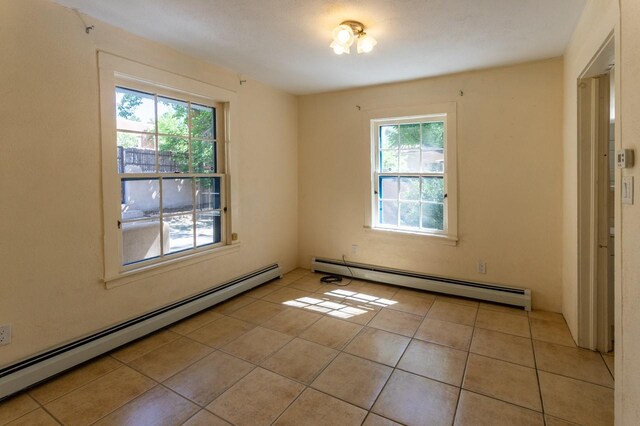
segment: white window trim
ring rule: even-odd
[[[364,110],[364,125],[366,132],[370,155],[370,166],[368,179],[364,228],[377,234],[401,237],[414,237],[450,245],[455,245],[458,240],[457,179],[457,129],[456,102],[449,103],[417,105],[413,106]],[[445,231],[427,232],[418,232],[402,228],[396,229],[375,226],[377,216],[376,212],[377,206],[375,193],[377,186],[375,175],[378,160],[377,155],[378,150],[374,143],[377,139],[375,133],[376,123],[387,120],[412,119],[417,117],[440,116],[446,116],[445,125],[446,138],[445,157],[445,170],[446,214],[445,219],[446,227]]]
[[[108,288],[139,280],[143,278],[236,251],[241,241],[232,238],[232,234],[239,235],[238,211],[238,192],[235,180],[231,178],[232,171],[237,170],[235,157],[232,153],[231,135],[237,135],[236,120],[229,120],[230,112],[236,108],[237,97],[236,93],[228,90],[109,54],[105,52],[99,52],[98,61],[99,65],[101,122],[102,157],[103,214],[104,222],[104,280]],[[179,93],[180,97],[189,100],[215,102],[223,105],[223,111],[217,111],[217,120],[224,120],[223,134],[218,136],[218,143],[224,145],[225,176],[224,185],[226,213],[223,219],[225,235],[223,239],[227,244],[206,250],[195,250],[191,253],[169,258],[161,262],[122,266],[122,254],[121,233],[118,228],[120,217],[120,176],[117,172],[117,154],[115,104],[115,89],[117,85],[122,85],[124,80],[132,89],[153,86],[158,90],[173,93]]]

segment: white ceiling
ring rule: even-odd
[[[223,0],[53,0],[59,3],[146,38],[151,39],[295,94],[304,94],[448,74],[456,72],[560,56],[568,43],[586,0]],[[358,20],[365,24],[368,33],[379,41],[371,55],[356,54],[337,56],[329,48],[332,28],[347,19]]]

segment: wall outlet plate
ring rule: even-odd
[[[9,324],[3,324],[5,325],[0,325],[0,346],[5,345],[7,345],[11,343],[11,325]]]
[[[634,201],[634,176],[622,176],[622,204],[633,205]]]
[[[477,266],[477,272],[481,274],[486,274],[486,268],[487,266],[485,261],[478,261]]]

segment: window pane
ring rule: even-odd
[[[429,149],[444,149],[444,122],[429,122],[422,124],[422,149],[428,150]]]
[[[168,136],[159,136],[159,149],[158,156],[159,172],[162,173],[189,172],[189,152],[188,139],[184,138]]]
[[[160,254],[160,223],[159,219],[153,219],[151,220],[145,220],[127,223],[122,223],[122,243],[123,265],[129,264],[158,257]]]
[[[216,173],[216,158],[215,154],[216,142],[197,140],[192,140],[192,150],[193,172],[196,173]]]
[[[419,227],[420,217],[420,203],[414,202],[400,202],[400,226],[416,227],[417,228]]]
[[[116,125],[118,130],[127,130],[139,132],[155,132],[155,116],[154,95],[128,89],[116,87]]]
[[[380,224],[397,226],[398,222],[398,201],[381,201],[379,209],[379,220]]]
[[[444,172],[444,150],[430,150],[426,151],[422,150],[422,172],[435,172],[440,173]]]
[[[435,202],[442,203],[444,199],[444,179],[441,177],[422,177],[422,186],[421,190],[422,194],[422,201],[430,201]]]
[[[221,178],[216,177],[214,178],[196,178],[196,198],[197,210],[204,210],[221,209],[221,187]]]
[[[400,145],[401,149],[419,149],[420,145],[420,124],[404,124],[400,126]]]
[[[403,172],[420,173],[420,150],[413,150],[411,151],[400,151],[399,162],[399,171]]]
[[[183,212],[189,212],[193,210],[193,194],[192,190],[193,180],[192,178],[180,178],[176,179],[166,178],[162,182],[162,197],[163,211],[165,214]]]
[[[148,217],[154,217],[159,215],[160,202],[159,179],[122,179],[121,184],[121,217],[123,221]]]
[[[158,97],[158,133],[189,137],[188,120],[188,104],[184,102],[162,97]]]
[[[381,172],[398,172],[398,150],[385,150],[380,152],[380,162],[381,160],[380,169]]]
[[[194,233],[193,214],[184,214],[186,215],[170,216],[164,218],[164,223],[169,227],[169,233],[168,244],[165,240],[164,249],[165,254],[189,249],[194,247]]]
[[[400,180],[400,200],[411,200],[420,201],[420,177],[402,177]]]
[[[387,199],[396,200],[398,197],[398,177],[385,177],[381,176],[379,179],[379,199]]]
[[[196,232],[196,242],[197,246],[200,246],[217,243],[221,241],[221,211],[209,211],[211,212],[197,213]]]
[[[191,135],[196,138],[213,140],[216,137],[215,132],[215,110],[211,107],[192,104],[191,107]]]
[[[117,132],[117,161],[118,173],[154,173],[156,165],[155,137],[149,134]]]
[[[380,126],[380,149],[397,149],[398,145],[398,126],[394,125],[390,126]]]
[[[425,228],[439,230],[444,230],[444,205],[441,203],[422,203],[422,227]]]

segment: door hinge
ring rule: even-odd
[[[122,220],[117,220],[117,225],[118,229],[121,229],[122,222],[120,221]]]

